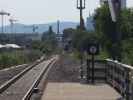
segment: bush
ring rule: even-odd
[[[133,47],[132,42],[133,44],[133,38],[129,38],[131,39],[123,40],[122,45],[122,50],[123,48],[122,53],[122,57],[123,59],[122,60],[123,62],[128,64],[133,65]]]
[[[5,68],[12,66],[21,64],[28,63],[32,62],[40,58],[43,54],[43,53],[37,50],[21,50],[17,51],[9,51],[11,52],[7,51],[1,52],[0,57],[0,69]]]

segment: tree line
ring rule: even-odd
[[[93,18],[95,30],[90,32],[89,32],[85,30],[84,31],[79,29],[80,28],[74,29],[65,29],[63,33],[64,33],[63,36],[64,40],[66,40],[69,38],[71,45],[72,46],[74,51],[82,52],[89,42],[96,42],[100,44],[101,49],[101,53],[100,58],[106,58],[108,57],[113,59],[116,55],[120,57],[120,61],[124,62],[125,63],[133,65],[133,44],[132,46],[133,40],[133,9],[131,8],[127,8],[120,11],[120,14],[116,25],[112,21],[108,5],[106,4],[104,4],[104,5],[96,9],[94,15],[93,13]],[[120,38],[119,41],[115,42],[115,41],[117,37],[115,31],[117,31],[117,34],[120,36],[117,38]],[[114,49],[117,48],[117,51],[114,52]]]

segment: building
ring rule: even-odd
[[[58,44],[59,47],[62,48],[63,42],[62,38],[63,40],[63,34],[56,34],[56,37]]]
[[[87,18],[86,23],[86,27],[87,31],[93,31],[94,29],[94,22],[93,24],[94,20],[93,22],[93,16],[88,15],[90,16],[88,17]]]

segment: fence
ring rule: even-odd
[[[97,80],[98,81],[107,82],[109,84],[121,94],[124,99],[129,100],[133,100],[133,67],[132,67],[128,65],[123,64],[116,61],[110,60],[109,59],[104,61],[105,60],[99,61],[101,60],[95,60],[95,65],[94,70],[91,65],[91,60],[87,60],[87,81],[90,82],[94,79],[96,83]],[[93,73],[93,69],[94,71],[94,76]]]

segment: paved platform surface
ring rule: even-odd
[[[120,96],[115,90],[108,85],[106,84],[90,85],[86,85],[78,83],[63,83],[49,82],[46,87],[45,89],[42,97],[41,100],[116,100],[121,97]]]

